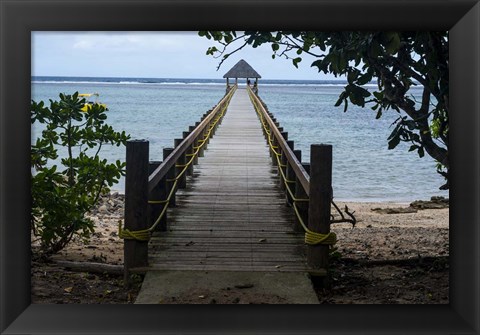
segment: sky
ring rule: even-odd
[[[255,49],[249,46],[228,58],[217,72],[219,60],[205,53],[210,46],[220,46],[212,40],[198,36],[196,32],[32,32],[32,76],[73,76],[96,77],[118,77],[219,79],[242,58],[246,61],[265,79],[316,80],[342,79],[321,73],[315,68],[309,67],[315,58],[305,56],[298,69],[294,67],[291,61],[281,58],[272,59],[272,50],[270,45],[263,45]]]

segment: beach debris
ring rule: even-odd
[[[441,196],[434,196],[428,201],[418,200],[411,203],[408,207],[386,208],[372,208],[371,210],[378,213],[385,214],[396,214],[411,213],[415,213],[419,210],[430,209],[438,209],[449,208],[449,199]]]
[[[370,210],[381,214],[400,214],[411,213],[415,213],[418,211],[414,208],[408,207],[400,208],[402,207],[399,207],[395,208],[373,208]]]
[[[357,222],[357,220],[355,216],[354,215],[355,211],[350,211],[347,205],[345,205],[344,210],[345,214],[346,214],[351,218],[346,218],[342,211],[340,209],[334,201],[332,200],[331,202],[340,218],[334,218],[336,217],[332,214],[331,213],[330,220],[330,224],[341,223],[348,223],[352,224],[352,228],[354,228]]]
[[[430,201],[425,201],[419,200],[415,201],[410,204],[410,207],[421,210],[424,209],[438,209],[449,208],[449,199],[441,196],[433,196]]]

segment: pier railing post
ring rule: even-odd
[[[308,206],[309,208],[308,202],[303,201],[299,201],[296,205],[300,216],[305,225],[308,225]],[[298,178],[296,176],[295,181],[295,199],[306,199],[308,198],[307,194],[304,189]],[[305,232],[298,218],[295,216],[295,222],[294,231],[299,232]],[[303,168],[304,168],[308,174],[310,170],[310,163],[302,163]],[[301,161],[302,154],[301,150],[295,150],[295,153],[298,160]]]
[[[196,165],[198,165],[198,158],[204,156],[200,156],[200,153],[201,149],[198,149],[198,151],[197,155],[195,156],[193,164]],[[193,146],[196,147],[198,147],[200,144],[199,140],[200,140],[201,135],[200,135],[196,137],[194,143],[193,141]],[[200,123],[199,121],[195,123],[194,129],[198,127]],[[194,148],[194,150],[197,150],[197,149]],[[192,129],[191,131],[193,131]]]
[[[288,161],[288,160],[285,155],[284,159],[286,167],[285,170],[285,174],[287,181],[288,186],[292,193],[296,192],[295,191],[295,186],[296,182],[295,177],[295,171],[294,171],[292,166]],[[286,202],[287,205],[291,206],[293,201],[293,200],[290,194],[286,188],[285,192]],[[295,155],[294,145],[294,141],[293,140],[289,140],[288,139],[287,144],[294,154]]]
[[[330,231],[330,221],[332,190],[332,145],[314,144],[311,147],[310,169],[309,212],[308,227],[311,231],[327,235]],[[312,269],[328,269],[329,245],[318,244],[320,245],[307,245],[307,264]]]
[[[281,154],[280,159],[280,165],[282,166],[278,166],[278,174],[280,181],[280,188],[282,191],[286,191],[285,182],[282,177],[282,171],[286,178],[286,170],[287,160],[288,162],[286,155],[283,150],[280,147],[276,150]],[[288,132],[282,131],[281,134],[284,140],[287,141],[288,139]]]
[[[149,200],[156,201],[160,201],[165,200],[168,195],[166,192],[166,177],[163,177],[157,185],[152,190],[149,195]],[[166,204],[162,203],[154,203],[149,205],[149,226],[151,227],[155,223],[162,211]],[[166,231],[167,227],[167,213],[165,213],[157,225],[154,230],[157,231]],[[151,161],[149,165],[149,175],[161,164],[161,161]]]
[[[176,174],[177,176],[181,173],[185,166],[186,162],[186,154],[184,151],[178,159],[176,163],[178,166],[176,169]],[[178,183],[178,188],[183,189],[186,187],[186,173],[182,173],[184,174],[179,178]],[[175,139],[174,142],[174,146],[177,147],[182,143],[183,139]]]
[[[186,149],[185,153],[186,159],[186,163],[190,161],[192,158],[192,154],[193,156],[194,148],[193,150],[194,143],[193,143]],[[193,162],[187,167],[186,174],[186,175],[191,176],[193,175]],[[183,134],[183,139],[186,139],[189,135],[192,132],[190,131],[184,131]]]
[[[148,187],[149,165],[149,142],[145,140],[133,140],[126,143],[126,165],[125,188],[125,212],[124,216],[125,220],[124,225],[126,229],[133,231],[141,230],[148,228]],[[148,241],[140,241],[133,239],[124,239],[124,258],[125,280],[129,283],[129,269],[136,267],[144,267],[148,265]]]
[[[174,182],[173,180],[176,178],[176,168],[174,164],[168,171],[165,177],[166,182],[165,193],[167,197],[170,193],[172,188],[173,188]],[[173,151],[175,149],[171,148],[164,148],[163,151],[163,160],[165,161],[168,157]],[[170,207],[175,207],[176,205],[176,201],[175,192],[177,191],[174,191],[169,204]]]

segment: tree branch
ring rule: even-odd
[[[331,202],[334,207],[338,213],[341,217],[341,219],[334,219],[334,217],[332,214],[331,217],[330,224],[341,223],[348,223],[352,224],[352,227],[355,227],[357,221],[354,215],[355,211],[351,212],[350,213],[349,209],[347,205],[345,205],[345,212],[350,218],[351,219],[346,218],[340,209],[333,200]]]

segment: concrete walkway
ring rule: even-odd
[[[214,271],[149,271],[146,275],[140,292],[135,302],[137,304],[315,304],[319,303],[311,282],[306,273],[296,272],[250,272],[240,271],[236,272]]]

